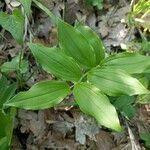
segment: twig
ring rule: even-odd
[[[126,125],[128,129],[129,136],[131,144],[132,150],[142,150],[140,146],[138,144],[138,147],[136,141],[135,143],[135,138],[132,131],[129,126],[126,120],[125,121]]]
[[[130,4],[130,8],[132,12],[133,11],[134,3],[135,5],[135,0],[132,0]]]

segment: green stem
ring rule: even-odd
[[[34,3],[42,10],[52,19],[53,23],[55,23],[57,25],[59,20],[61,20],[61,19],[57,17],[47,8],[39,2],[37,0],[33,0]]]
[[[86,77],[89,71],[88,71],[84,74],[83,75],[79,80],[77,83],[79,83],[84,79],[82,78]]]
[[[29,77],[25,80],[25,84],[34,74],[34,70]]]
[[[22,44],[19,56],[19,71],[20,73],[21,65],[22,61],[23,53],[24,46]]]

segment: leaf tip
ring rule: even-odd
[[[119,132],[123,132],[124,130],[124,129],[120,124],[115,127],[115,131]]]

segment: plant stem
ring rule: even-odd
[[[130,6],[131,12],[132,12],[134,8],[135,0],[132,0],[130,4]]]
[[[51,18],[53,22],[57,25],[59,20],[61,20],[61,19],[57,17],[47,8],[39,2],[37,0],[33,0],[34,3],[42,10]]]
[[[82,78],[86,77],[89,71],[87,71],[79,80],[77,83],[79,83],[84,79]]]

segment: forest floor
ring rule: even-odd
[[[94,119],[80,112],[80,111],[77,107],[73,108],[70,106],[64,106],[62,102],[61,106],[51,109],[36,111],[29,111],[18,109],[15,121],[15,126],[11,150],[145,150],[144,144],[142,140],[140,140],[139,133],[146,131],[150,131],[150,105],[139,105],[134,118],[128,121],[122,120],[121,122],[125,129],[124,132],[117,133],[97,125]],[[123,44],[132,46],[130,41],[141,37],[138,33],[127,26],[126,21],[128,18],[128,14],[130,11],[130,3],[126,0],[106,0],[102,10],[98,10],[94,7],[87,6],[82,0],[70,0],[66,1],[60,0],[41,0],[55,15],[60,16],[67,22],[73,25],[75,20],[82,21],[93,29],[100,37],[103,41],[109,53],[122,51]],[[57,44],[57,33],[56,28],[47,15],[32,5],[33,16],[32,25],[31,27],[35,38],[34,40],[42,43],[47,46],[53,46]],[[1,63],[16,56],[20,50],[20,46],[16,44],[15,40],[11,37],[9,33],[5,33],[5,39],[0,41],[0,55]],[[32,77],[27,81],[25,90],[32,86],[35,83],[44,79],[52,79],[53,77],[41,69],[38,69],[33,57],[27,48],[24,55],[30,62],[29,74],[33,73]],[[5,7],[3,0],[0,4],[0,8]],[[16,77],[13,73],[9,76]],[[72,97],[68,100],[73,101]]]

